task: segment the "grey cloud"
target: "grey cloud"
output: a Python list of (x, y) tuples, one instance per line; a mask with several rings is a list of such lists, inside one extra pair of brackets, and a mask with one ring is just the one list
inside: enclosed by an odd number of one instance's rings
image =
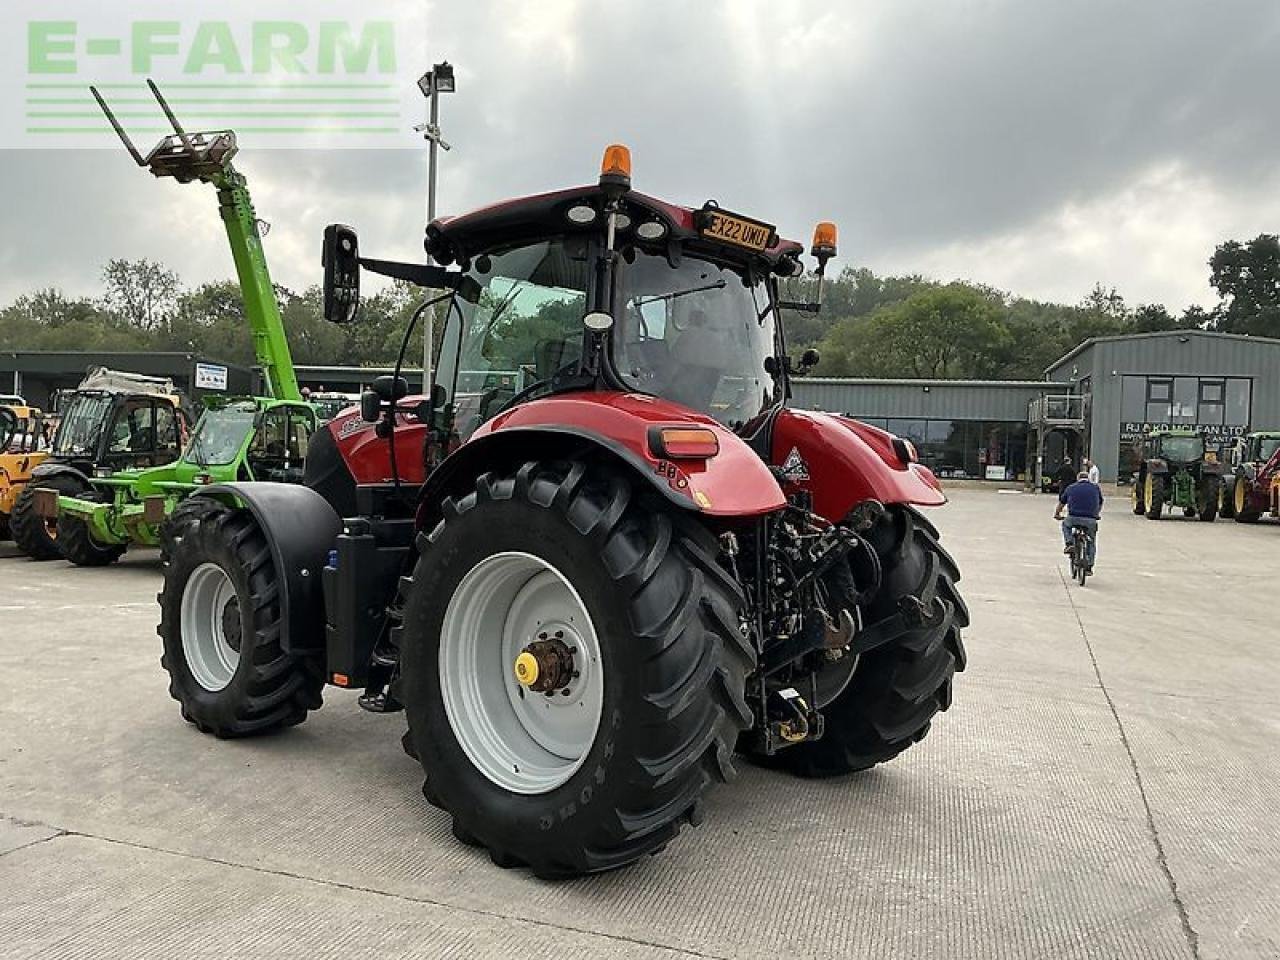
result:
[[(603, 145), (620, 139), (634, 150), (636, 188), (694, 205), (708, 198), (779, 223), (785, 233), (804, 239), (817, 218), (840, 222), (844, 261), (1017, 285), (1020, 294), (1063, 296), (1105, 278), (1135, 299), (1208, 300), (1204, 261), (1226, 230), (1263, 230), (1280, 153), (1271, 66), (1280, 33), (1280, 8), (1269, 2), (1029, 2), (1014, 0), (839, 2), (484, 2), (432, 4), (426, 21), (429, 52), (457, 64), (459, 91), (444, 101), (444, 130), (456, 148), (442, 158), (442, 212), (593, 179)], [(81, 292), (93, 290), (101, 263), (110, 256), (150, 256), (171, 263), (190, 282), (231, 275), (211, 195), (152, 182), (118, 155), (8, 152), (0, 156), (9, 180), (24, 186), (5, 208), (0, 249), (0, 301), (33, 286), (56, 283)], [(316, 281), (318, 231), (331, 219), (357, 224), (369, 252), (414, 258), (420, 251), (425, 171), (420, 152), (244, 153), (261, 212), (274, 224), (267, 246), (278, 280), (297, 287)], [(1197, 220), (1169, 217), (1174, 234), (1118, 232), (1113, 248), (1080, 241), (1065, 210), (1119, 215), (1158, 223), (1179, 194), (1138, 189), (1154, 172), (1168, 167), (1198, 191)], [(1016, 266), (996, 253), (1019, 250)]]

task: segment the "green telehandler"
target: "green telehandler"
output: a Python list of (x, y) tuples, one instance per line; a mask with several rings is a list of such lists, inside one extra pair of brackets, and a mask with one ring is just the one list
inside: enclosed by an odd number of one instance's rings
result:
[(317, 425), (316, 408), (304, 401), (297, 382), (279, 306), (275, 296), (246, 179), (231, 164), (238, 147), (233, 130), (186, 133), (152, 80), (146, 81), (175, 133), (162, 139), (145, 157), (138, 151), (97, 89), (89, 88), (134, 161), (159, 178), (170, 177), (180, 183), (205, 182), (216, 190), (221, 215), (240, 284), (258, 366), (263, 370), (268, 396), (223, 398), (208, 402), (181, 456), (172, 464), (146, 469), (95, 472), (91, 489), (69, 495), (52, 487), (35, 489), (35, 508), (42, 517), (57, 521), (63, 555), (78, 566), (102, 566), (116, 561), (131, 544), (166, 547), (204, 506), (203, 501), (184, 502), (190, 493), (203, 485), (238, 480), (301, 481), (308, 442)]

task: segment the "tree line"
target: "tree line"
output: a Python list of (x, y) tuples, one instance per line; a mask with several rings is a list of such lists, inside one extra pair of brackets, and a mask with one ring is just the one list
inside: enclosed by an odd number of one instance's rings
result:
[[(1211, 310), (1193, 306), (1176, 316), (1159, 303), (1130, 306), (1116, 289), (1097, 285), (1074, 305), (1024, 298), (970, 281), (939, 282), (919, 275), (880, 276), (865, 268), (848, 268), (826, 282), (821, 314), (789, 313), (786, 318), (790, 353), (815, 346), (823, 357), (815, 375), (957, 379), (1040, 379), (1049, 364), (1088, 337), (1167, 330), (1196, 329), (1280, 338), (1280, 237), (1264, 234), (1246, 242), (1230, 240), (1218, 245), (1209, 261), (1210, 282), (1221, 299)], [(174, 351), (191, 352), (233, 363), (252, 364), (253, 352), (238, 284), (229, 280), (185, 288), (176, 274), (151, 260), (114, 260), (105, 265), (99, 297), (69, 297), (53, 288), (22, 295), (0, 311), (0, 350)], [(358, 323), (338, 327), (323, 320), (319, 287), (299, 292), (276, 286), (295, 361), (302, 364), (385, 365), (393, 362), (420, 294), (407, 284), (396, 284), (363, 299)], [(813, 277), (793, 281), (784, 298), (797, 300), (812, 290)], [(420, 341), (410, 347), (409, 357), (420, 356)]]

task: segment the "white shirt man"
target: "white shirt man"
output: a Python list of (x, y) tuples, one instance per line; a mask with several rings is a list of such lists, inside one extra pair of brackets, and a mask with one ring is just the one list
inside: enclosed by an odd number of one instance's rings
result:
[(1100, 471), (1096, 464), (1091, 460), (1087, 458), (1082, 462), (1088, 475), (1088, 481), (1096, 485), (1100, 482)]

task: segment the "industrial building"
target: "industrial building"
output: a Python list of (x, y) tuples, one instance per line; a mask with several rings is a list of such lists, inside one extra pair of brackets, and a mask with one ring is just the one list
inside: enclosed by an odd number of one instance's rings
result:
[[(1096, 461), (1105, 481), (1126, 482), (1132, 472), (1137, 442), (1151, 428), (1172, 425), (1198, 428), (1216, 445), (1251, 430), (1280, 430), (1280, 340), (1196, 331), (1174, 331), (1089, 339), (1053, 363), (1039, 381), (979, 381), (803, 377), (793, 381), (796, 406), (847, 414), (912, 440), (925, 463), (942, 477), (1018, 481), (1034, 485), (1067, 458), (1077, 465), (1084, 455)], [(102, 365), (170, 378), (189, 394), (254, 392), (256, 371), (191, 354), (0, 352), (0, 392), (20, 393), (37, 406), (46, 404), (53, 389), (74, 386), (89, 366)], [(389, 368), (298, 365), (299, 382), (312, 389), (356, 393)], [(420, 369), (404, 370), (412, 391), (420, 390)]]
[(795, 382), (796, 405), (852, 415), (913, 440), (926, 463), (941, 475), (1036, 481), (1038, 468), (1048, 474), (1066, 457), (1078, 464), (1083, 455), (1097, 462), (1104, 482), (1127, 482), (1133, 470), (1138, 442), (1147, 431), (1160, 426), (1197, 427), (1219, 448), (1232, 437), (1254, 430), (1280, 430), (1280, 340), (1196, 331), (1172, 331), (1088, 339), (1048, 367), (1044, 381), (955, 381), (804, 378)]

